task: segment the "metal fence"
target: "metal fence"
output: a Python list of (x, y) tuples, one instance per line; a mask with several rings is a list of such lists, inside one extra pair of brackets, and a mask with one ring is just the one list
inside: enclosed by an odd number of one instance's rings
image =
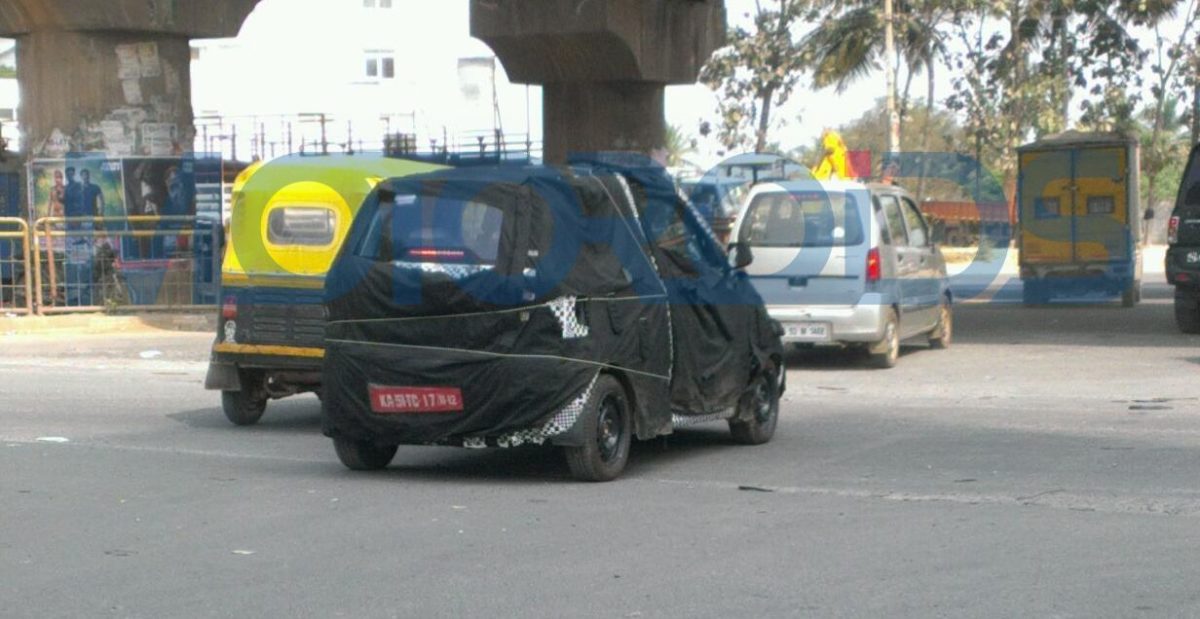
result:
[(30, 314), (33, 310), (32, 279), (29, 275), (31, 262), (30, 239), (28, 224), (20, 218), (0, 217), (0, 313), (9, 314)]
[(211, 308), (217, 304), (223, 228), (219, 222), (209, 222), (189, 216), (134, 216), (130, 217), (49, 217), (35, 220), (27, 246), (33, 248), (32, 309), (41, 314), (113, 310), (132, 306), (141, 309), (174, 309)]

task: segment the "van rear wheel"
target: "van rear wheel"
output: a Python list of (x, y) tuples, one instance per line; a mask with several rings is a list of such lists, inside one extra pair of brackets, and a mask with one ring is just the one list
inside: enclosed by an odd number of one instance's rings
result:
[(869, 363), (873, 368), (886, 369), (894, 367), (898, 361), (900, 347), (899, 322), (895, 310), (890, 307), (885, 314), (883, 334), (883, 339), (870, 347)]
[(622, 385), (612, 376), (600, 375), (583, 413), (577, 423), (583, 424), (583, 445), (565, 448), (565, 455), (573, 476), (580, 481), (609, 481), (618, 477), (625, 467), (629, 456), (632, 434), (632, 412), (629, 399)]
[(358, 471), (366, 471), (379, 470), (388, 466), (398, 451), (398, 445), (378, 445), (374, 443), (363, 441), (357, 441), (341, 437), (333, 439), (336, 453), (339, 459), (348, 469)]
[(779, 390), (776, 375), (772, 372), (762, 372), (754, 381), (748, 391), (739, 402), (737, 416), (728, 421), (732, 437), (739, 443), (749, 445), (765, 444), (771, 440), (777, 426), (779, 409)]

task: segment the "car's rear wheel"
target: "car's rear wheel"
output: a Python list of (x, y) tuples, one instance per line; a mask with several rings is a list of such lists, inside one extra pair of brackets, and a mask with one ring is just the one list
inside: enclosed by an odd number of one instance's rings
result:
[(1200, 334), (1200, 306), (1196, 293), (1176, 291), (1174, 301), (1175, 320), (1180, 331), (1189, 334)]
[(748, 391), (739, 402), (738, 415), (728, 422), (732, 437), (739, 443), (750, 445), (759, 445), (769, 442), (773, 436), (778, 422), (779, 404), (779, 390), (776, 375), (772, 372), (762, 372), (755, 379)]
[(222, 391), (222, 410), (229, 421), (238, 426), (247, 426), (256, 424), (264, 414), (268, 399), (265, 383), (265, 378), (261, 373), (242, 370), (240, 376), (241, 389), (237, 391)]
[(899, 321), (894, 309), (890, 308), (886, 311), (883, 331), (884, 337), (870, 348), (869, 362), (871, 366), (882, 369), (893, 368), (898, 361), (900, 346)]
[(593, 388), (592, 394), (578, 423), (583, 424), (583, 445), (565, 448), (566, 459), (574, 478), (583, 481), (609, 481), (616, 478), (624, 469), (628, 460), (632, 436), (632, 410), (625, 389), (613, 376), (601, 375)]
[(953, 313), (950, 300), (947, 298), (943, 302), (940, 308), (940, 315), (938, 324), (931, 333), (929, 340), (931, 347), (935, 349), (944, 349), (949, 348), (952, 342), (953, 332)]
[(349, 469), (357, 471), (369, 471), (382, 469), (388, 466), (394, 457), (398, 449), (398, 445), (379, 445), (374, 443), (338, 437), (333, 439), (336, 453), (340, 461)]

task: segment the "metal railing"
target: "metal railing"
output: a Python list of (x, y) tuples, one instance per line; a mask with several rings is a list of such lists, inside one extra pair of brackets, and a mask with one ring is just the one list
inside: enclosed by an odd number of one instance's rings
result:
[(36, 220), (31, 231), (33, 287), (33, 309), (40, 314), (105, 311), (134, 306), (140, 309), (177, 309), (212, 308), (217, 302), (223, 230), (219, 222), (205, 222), (191, 216), (132, 216), (128, 217), (49, 217)]
[(33, 312), (32, 278), (30, 274), (31, 258), (29, 226), (23, 219), (18, 218), (0, 217), (0, 313), (28, 315)]

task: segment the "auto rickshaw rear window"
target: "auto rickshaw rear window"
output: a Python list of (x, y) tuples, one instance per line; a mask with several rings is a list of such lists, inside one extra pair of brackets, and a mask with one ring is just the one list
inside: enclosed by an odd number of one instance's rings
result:
[(316, 206), (289, 206), (271, 210), (268, 216), (267, 229), (268, 242), (275, 245), (294, 245), (322, 247), (331, 245), (334, 241), (337, 227), (337, 215), (331, 208)]
[(423, 198), (401, 195), (389, 203), (382, 203), (376, 211), (371, 224), (355, 251), (357, 255), (385, 262), (448, 263), (483, 265), (494, 265), (499, 255), (504, 216), (500, 209), (480, 202), (440, 198)]

